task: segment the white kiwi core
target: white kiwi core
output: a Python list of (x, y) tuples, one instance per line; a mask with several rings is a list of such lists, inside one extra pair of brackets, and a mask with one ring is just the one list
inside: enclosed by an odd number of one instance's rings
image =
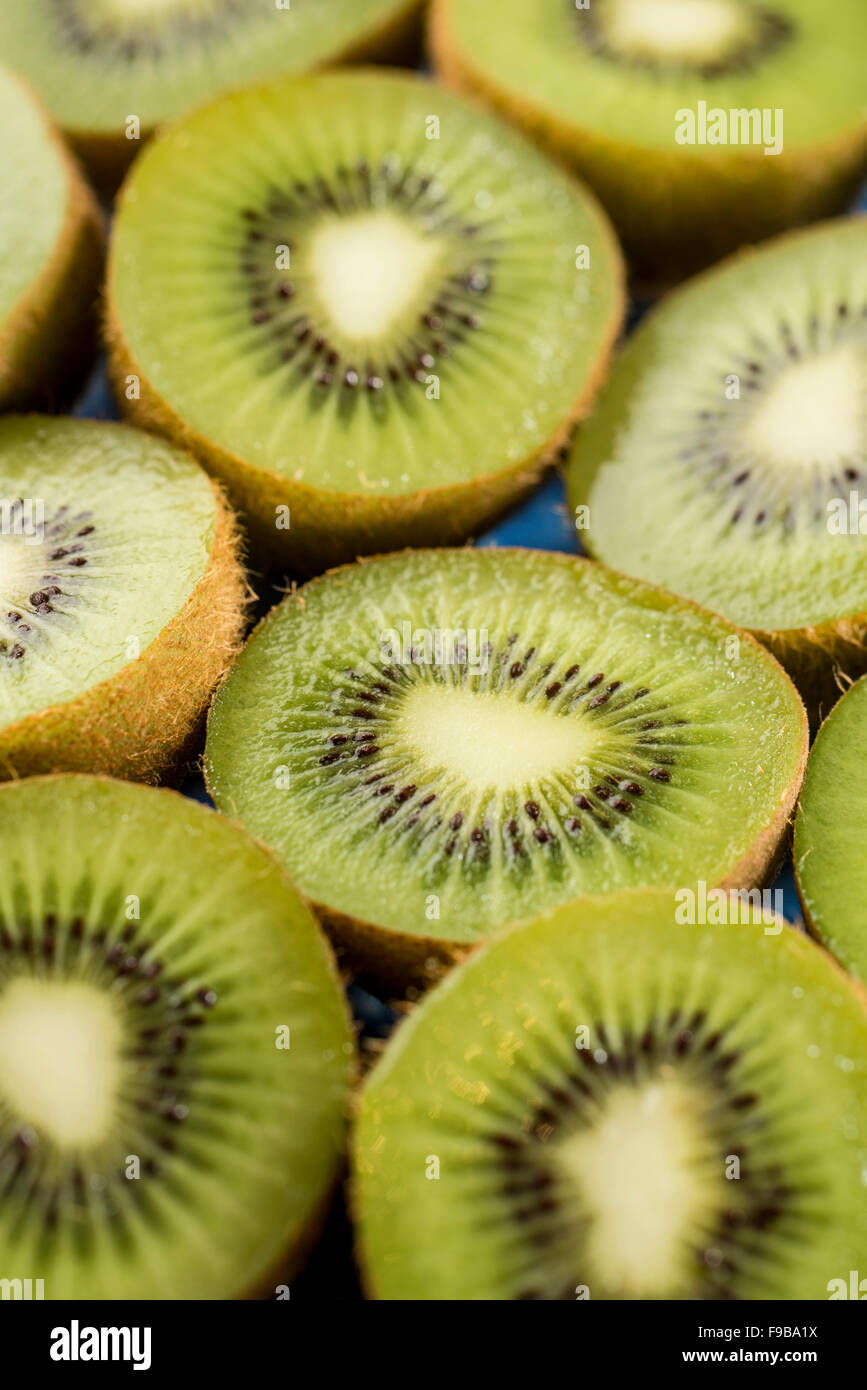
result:
[(631, 1296), (649, 1295), (656, 1288), (677, 1288), (683, 1273), (684, 1242), (688, 1234), (700, 1229), (713, 1206), (711, 1178), (701, 1163), (707, 1147), (695, 1094), (670, 1077), (640, 1086), (624, 1086), (610, 1093), (593, 1125), (576, 1133), (557, 1146), (557, 1162), (564, 1176), (578, 1194), (582, 1211), (589, 1217), (588, 1244), (591, 1267), (605, 1272), (606, 1281)]
[(697, 60), (718, 58), (726, 54), (743, 39), (749, 19), (743, 5), (734, 0), (652, 0), (615, 0), (605, 18), (606, 29), (612, 44), (626, 52), (639, 52), (647, 57), (671, 60)]
[(99, 1143), (108, 1132), (119, 1088), (121, 1044), (121, 1022), (108, 996), (88, 983), (21, 979), (13, 980), (0, 997), (0, 1096), (37, 1139), (42, 1133), (64, 1148), (82, 1148)]
[(853, 345), (845, 344), (836, 349), (789, 366), (768, 390), (747, 427), (748, 442), (755, 453), (789, 468), (833, 467), (842, 460), (861, 458), (865, 411), (863, 370)]
[(604, 734), (590, 722), (576, 716), (563, 716), (516, 701), (504, 700), (499, 693), (435, 685), (419, 685), (408, 694), (397, 724), (425, 765), (442, 768), (479, 792), (494, 789), (501, 792), (584, 765)]
[(314, 234), (310, 252), (310, 264), (319, 297), (328, 316), (340, 333), (350, 340), (362, 341), (384, 336), (403, 315), (423, 301), (423, 289), (441, 258), (441, 240), (424, 234), (388, 209), (346, 218), (336, 218), (323, 222)]

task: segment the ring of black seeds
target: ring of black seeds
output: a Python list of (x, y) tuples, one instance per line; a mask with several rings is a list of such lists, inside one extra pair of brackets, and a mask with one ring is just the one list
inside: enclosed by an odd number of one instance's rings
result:
[(612, 42), (606, 27), (606, 0), (594, 0), (593, 6), (576, 11), (571, 2), (569, 7), (575, 21), (577, 34), (581, 42), (593, 55), (614, 65), (632, 67), (659, 78), (677, 79), (696, 75), (707, 80), (743, 75), (756, 70), (794, 38), (797, 29), (790, 19), (767, 8), (749, 7), (754, 27), (752, 35), (741, 40), (737, 47), (719, 57), (704, 60), (667, 58), (660, 54), (625, 52)]
[[(687, 722), (647, 685), (622, 680), (570, 656), (553, 661), (514, 633), (496, 650), (489, 648), (486, 673), (472, 687), (481, 691), (511, 689), (526, 703), (564, 718), (579, 715), (615, 732), (622, 747), (613, 763), (611, 751), (588, 763), (589, 785), (579, 784), (574, 769), (565, 768), (545, 781), (543, 798), (538, 801), (516, 795), (501, 820), (491, 814), (473, 819), (470, 805), (456, 805), (454, 785), (446, 792), (435, 777), (425, 780), (417, 766), (410, 780), (393, 761), (389, 725), (407, 695), (421, 681), (448, 688), (471, 681), (466, 654), (456, 653), (458, 664), (430, 662), (400, 665), (371, 662), (364, 673), (351, 669), (335, 674), (326, 724), (306, 749), (307, 765), (336, 784), (341, 799), (350, 796), (370, 802), (374, 833), (400, 838), (414, 850), (424, 845), (428, 863), (435, 848), (433, 881), (456, 864), (469, 879), (488, 872), (493, 836), (501, 839), (507, 872), (520, 875), (537, 854), (553, 862), (565, 853), (575, 852), (589, 831), (616, 836), (624, 823), (639, 816), (644, 797), (674, 780), (680, 754), (688, 738)], [(353, 831), (360, 838), (370, 832), (370, 825)]]
[[(653, 1083), (661, 1071), (710, 1084), (715, 1097), (713, 1138), (721, 1173), (732, 1158), (738, 1158), (745, 1180), (738, 1185), (738, 1203), (719, 1214), (715, 1229), (692, 1250), (693, 1297), (704, 1300), (733, 1299), (740, 1260), (755, 1256), (756, 1232), (770, 1233), (784, 1221), (797, 1224), (799, 1188), (805, 1185), (796, 1173), (762, 1159), (753, 1142), (762, 1130), (758, 1096), (738, 1076), (744, 1051), (720, 1030), (711, 1031), (703, 1010), (687, 1013), (675, 1009), (665, 1017), (653, 1020), (638, 1036), (626, 1032), (614, 1040), (599, 1019), (592, 1028), (593, 1048), (574, 1049), (574, 1066), (566, 1073), (559, 1061), (556, 1080), (542, 1081), (536, 1068), (527, 1087), (537, 1098), (521, 1122), (490, 1135), (488, 1161), (512, 1219), (550, 1265), (569, 1268), (574, 1260), (576, 1217), (575, 1190), (561, 1197), (557, 1172), (550, 1157), (557, 1139), (593, 1125), (609, 1093), (625, 1081), (636, 1086)], [(577, 1268), (561, 1289), (529, 1285), (514, 1296), (520, 1299), (575, 1299), (575, 1287), (587, 1282), (587, 1271)]]
[[(390, 157), (372, 169), (364, 160), (349, 168), (340, 165), (331, 177), (271, 190), (263, 207), (245, 207), (240, 214), (239, 268), (244, 286), (249, 322), (273, 349), (276, 362), (282, 365), (287, 391), (309, 382), (319, 403), (331, 392), (338, 392), (344, 409), (353, 410), (361, 399), (379, 411), (408, 390), (424, 390), (430, 373), (483, 325), (482, 306), (494, 283), (497, 254), (496, 227), (467, 221), (451, 212), (445, 192), (436, 183)], [(279, 248), (301, 245), (324, 215), (349, 215), (393, 206), (421, 228), (449, 238), (454, 249), (450, 269), (428, 304), (420, 307), (413, 328), (377, 350), (377, 356), (363, 358), (325, 322), (309, 287), (291, 271), (278, 268)]]
[(59, 1205), (71, 1200), (75, 1206), (118, 1218), (131, 1202), (146, 1201), (146, 1184), (126, 1181), (126, 1157), (132, 1152), (139, 1156), (145, 1177), (158, 1175), (163, 1158), (175, 1150), (177, 1130), (188, 1118), (196, 1068), (190, 1055), (191, 1037), (206, 1029), (209, 1016), (218, 1005), (218, 993), (206, 982), (177, 979), (154, 951), (140, 925), (128, 924), (120, 934), (77, 917), (65, 923), (50, 913), (40, 923), (0, 922), (0, 995), (15, 977), (82, 979), (113, 994), (123, 1009), (126, 1045), (122, 1060), (130, 1063), (120, 1101), (133, 1123), (116, 1139), (115, 1150), (99, 1154), (96, 1168), (87, 1175), (80, 1161), (72, 1162), (45, 1136), (0, 1110), (0, 1200), (26, 1193), (28, 1209), (41, 1215), (46, 1231), (55, 1226)]

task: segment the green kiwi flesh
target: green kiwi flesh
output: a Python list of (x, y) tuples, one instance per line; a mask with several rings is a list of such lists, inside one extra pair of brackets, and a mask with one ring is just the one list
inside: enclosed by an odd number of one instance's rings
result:
[(861, 0), (841, 0), (827, 14), (809, 0), (599, 0), (577, 4), (562, 0), (433, 0), (431, 41), (438, 73), (451, 84), (480, 96), (526, 129), (595, 188), (617, 226), (634, 269), (648, 283), (679, 279), (747, 243), (844, 210), (867, 166), (867, 125), (861, 57), (867, 38), (867, 13)]
[(157, 4), (129, 4), (124, 0), (30, 0), (26, 6), (0, 7), (0, 51), (9, 66), (19, 71), (38, 89), (58, 122), (99, 176), (130, 161), (152, 129), (224, 91), (258, 80), (304, 70), (354, 54), (385, 56), (409, 41), (419, 9), (418, 0), (317, 0), (313, 3), (278, 3), (274, 0), (162, 0)]
[(312, 916), (272, 858), (223, 818), (171, 792), (87, 777), (35, 778), (0, 788), (0, 1139), (0, 1265), (6, 1278), (41, 1278), (46, 1299), (226, 1299), (249, 1293), (280, 1273), (304, 1243), (330, 1191), (340, 1161), (346, 1093), (353, 1074), (353, 1048), (345, 1004), (328, 949)]
[(867, 504), (860, 500), (867, 482), (867, 413), (867, 218), (853, 218), (794, 233), (728, 261), (679, 290), (649, 315), (626, 347), (592, 418), (575, 442), (568, 467), (570, 503), (576, 508), (582, 543), (598, 559), (694, 599), (763, 637), (808, 694), (823, 670), (835, 664), (857, 676), (867, 663), (863, 638), (867, 623)]
[(790, 680), (758, 643), (689, 603), (580, 559), (552, 553), (479, 549), (403, 553), (344, 568), (302, 587), (263, 620), (215, 697), (206, 740), (205, 773), (217, 805), (275, 850), (351, 949), (369, 945), (367, 968), (383, 973), (406, 957), (473, 943), (496, 927), (580, 894), (694, 881), (756, 884), (773, 864), (800, 783), (806, 754), (806, 715)]
[(867, 1262), (867, 1205), (864, 1200), (864, 1136), (867, 1131), (867, 1015), (860, 995), (824, 951), (771, 915), (765, 925), (687, 926), (678, 923), (670, 893), (621, 894), (566, 906), (515, 929), (479, 951), (425, 999), (400, 1028), (362, 1090), (354, 1138), (354, 1201), (362, 1266), (373, 1297), (404, 1300), (627, 1299), (827, 1299), (833, 1284)]
[(165, 441), (118, 424), (37, 416), (7, 416), (0, 425), (0, 776), (59, 770), (113, 772), (148, 782), (170, 774), (200, 727), (211, 693), (239, 643), (245, 583), (237, 555), (233, 520), (213, 484), (190, 457)]
[(463, 540), (530, 487), (597, 385), (622, 316), (621, 266), (613, 234), (588, 194), (515, 132), (456, 97), (414, 77), (357, 70), (303, 78), (227, 96), (159, 137), (137, 162), (121, 197), (110, 263), (108, 331), (113, 375), (121, 408), (134, 420), (182, 440), (223, 483), (250, 526), (255, 551), (307, 572), (382, 549)]
[(795, 824), (794, 855), (797, 886), (808, 925), (854, 977), (867, 983), (867, 855), (867, 790), (864, 783), (864, 748), (867, 741), (867, 677), (856, 683), (832, 710), (817, 735), (808, 763)]
[(91, 301), (95, 298), (102, 264), (102, 229), (97, 207), (82, 178), (42, 109), (22, 83), (0, 66), (0, 185), (4, 191), (0, 205), (0, 410), (62, 402), (87, 365), (95, 334)]

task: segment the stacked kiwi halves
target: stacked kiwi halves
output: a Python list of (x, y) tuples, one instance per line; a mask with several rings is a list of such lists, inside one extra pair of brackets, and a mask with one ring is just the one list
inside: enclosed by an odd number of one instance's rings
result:
[[(593, 0), (435, 0), (427, 7), (434, 78), (384, 65), (417, 60), (425, 5), (409, 0), (327, 0), (287, 7), (192, 0), (128, 7), (115, 0), (38, 0), (0, 10), (0, 555), (0, 1276), (42, 1280), (46, 1299), (282, 1297), (320, 1230), (351, 1149), (349, 1207), (369, 1295), (413, 1299), (825, 1298), (867, 1262), (867, 937), (860, 908), (867, 809), (859, 772), (867, 715), (867, 663), (867, 221), (842, 215), (867, 162), (860, 66), (867, 21), (858, 0), (817, 16), (809, 0)], [(468, 545), (525, 499), (559, 461), (565, 463), (576, 554)], [(356, 981), (406, 1015), (356, 1095), (357, 1047), (345, 989)], [(69, 407), (90, 367), (99, 318), (120, 422), (51, 413)], [(796, 814), (795, 870), (812, 940), (785, 922), (769, 889), (786, 858)], [(612, 363), (627, 308), (626, 282), (657, 288), (705, 270), (659, 301)], [(828, 715), (808, 764), (809, 729)], [(530, 547), (538, 506), (521, 516)]]

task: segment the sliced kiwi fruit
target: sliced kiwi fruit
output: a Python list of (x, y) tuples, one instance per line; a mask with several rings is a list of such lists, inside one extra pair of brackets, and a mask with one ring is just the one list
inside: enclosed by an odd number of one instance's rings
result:
[(0, 6), (0, 49), (6, 62), (32, 82), (101, 185), (111, 188), (154, 129), (222, 91), (262, 79), (352, 58), (397, 58), (413, 51), (420, 0), (320, 0), (291, 4), (284, 0), (109, 0), (28, 0), (28, 4)]
[(239, 645), (245, 596), (234, 518), (216, 487), (188, 455), (163, 440), (118, 424), (34, 416), (0, 419), (0, 778), (56, 771), (96, 772), (155, 782), (178, 774), (195, 751), (211, 693)]
[(620, 257), (607, 223), (588, 194), (508, 127), (417, 78), (356, 71), (297, 80), (225, 97), (156, 140), (136, 165), (121, 197), (109, 273), (109, 339), (117, 399), (131, 418), (186, 442), (225, 486), (250, 525), (256, 553), (307, 572), (381, 549), (463, 540), (530, 488), (596, 387), (623, 310)]
[(621, 356), (595, 414), (575, 443), (568, 468), (570, 496), (587, 550), (600, 560), (697, 600), (757, 634), (789, 669), (812, 709), (827, 708), (839, 694), (835, 670), (858, 676), (867, 665), (867, 499), (867, 411), (867, 217), (836, 221), (792, 234), (730, 260), (680, 289), (646, 318)]
[(758, 883), (774, 864), (807, 757), (805, 711), (787, 676), (759, 644), (718, 618), (672, 596), (572, 556), (530, 551), (456, 550), (402, 553), (339, 570), (296, 591), (263, 621), (217, 694), (209, 720), (204, 767), (215, 802), (276, 851), (345, 947), (349, 963), (379, 979), (426, 977), (498, 926), (580, 894), (695, 880), (743, 886)]
[(807, 924), (853, 976), (867, 984), (867, 856), (867, 790), (864, 779), (864, 749), (867, 742), (867, 678), (860, 679), (835, 706), (820, 729), (810, 755), (795, 824), (794, 854), (796, 881)]
[(271, 857), (222, 817), (171, 792), (81, 775), (30, 779), (0, 789), (0, 1160), (0, 1265), (7, 1277), (40, 1277), (46, 1299), (220, 1299), (263, 1291), (299, 1259), (329, 1196), (341, 1158), (346, 1091), (354, 1072), (354, 1050), (345, 1003), (328, 948), (310, 912)]
[(867, 1262), (867, 1207), (864, 1200), (864, 1137), (867, 1132), (867, 1017), (863, 997), (821, 949), (777, 919), (766, 925), (689, 926), (678, 924), (669, 892), (618, 894), (566, 905), (513, 930), (475, 954), (403, 1022), (362, 1089), (353, 1146), (359, 1243), (369, 1291), (378, 1298), (412, 1300), (827, 1299), (830, 1281)]
[(0, 183), (3, 191), (0, 200), (0, 409), (64, 405), (88, 364), (95, 337), (92, 310), (101, 272), (103, 241), (101, 219), (96, 203), (74, 162), (36, 99), (17, 78), (0, 66)]
[(806, 0), (594, 0), (433, 0), (431, 35), (438, 71), (448, 83), (479, 96), (524, 127), (593, 186), (615, 222), (636, 273), (648, 284), (680, 278), (744, 244), (844, 209), (867, 165), (867, 141), (862, 56), (867, 39), (867, 12), (861, 0), (838, 0), (830, 14)]

